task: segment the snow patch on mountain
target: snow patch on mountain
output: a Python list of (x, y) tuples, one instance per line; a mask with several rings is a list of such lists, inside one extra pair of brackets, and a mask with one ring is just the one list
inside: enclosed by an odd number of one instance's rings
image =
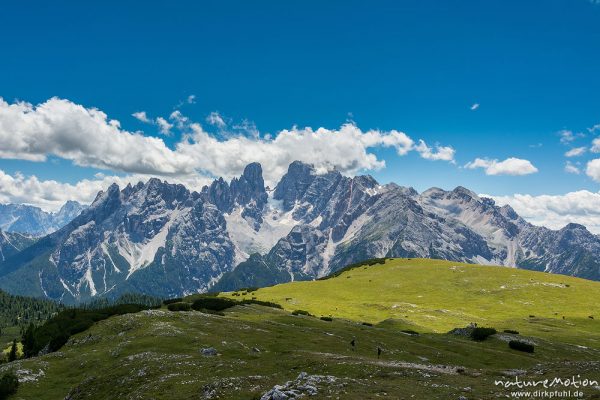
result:
[(182, 210), (176, 209), (169, 213), (163, 213), (159, 216), (153, 215), (147, 221), (168, 217), (168, 221), (163, 226), (158, 233), (151, 238), (139, 243), (132, 242), (127, 235), (121, 235), (117, 243), (117, 248), (120, 255), (128, 261), (129, 269), (126, 279), (128, 279), (132, 274), (148, 265), (154, 261), (156, 254), (160, 248), (165, 248), (169, 229), (180, 214)]
[(250, 254), (257, 253), (265, 254), (282, 238), (286, 236), (290, 231), (298, 222), (293, 217), (294, 209), (286, 212), (283, 208), (282, 201), (275, 200), (270, 194), (263, 213), (263, 221), (258, 231), (254, 229), (254, 221), (248, 217), (244, 218), (242, 214), (245, 208), (239, 207), (234, 208), (232, 212), (223, 214), (227, 225), (227, 230), (232, 241), (236, 247), (236, 259), (237, 263), (247, 260)]

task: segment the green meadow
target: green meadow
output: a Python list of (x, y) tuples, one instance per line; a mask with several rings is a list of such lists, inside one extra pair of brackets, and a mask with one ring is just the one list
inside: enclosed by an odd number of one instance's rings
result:
[(253, 292), (243, 291), (221, 294), (236, 299), (255, 298), (280, 304), (287, 310), (305, 310), (314, 315), (377, 323), (391, 319), (421, 331), (444, 333), (456, 327), (464, 326), (472, 322), (500, 330), (511, 329), (533, 336), (600, 348), (600, 283), (566, 276), (495, 266), (485, 266), (430, 259), (388, 259), (385, 263), (357, 267), (325, 280), (295, 282), (259, 289)]

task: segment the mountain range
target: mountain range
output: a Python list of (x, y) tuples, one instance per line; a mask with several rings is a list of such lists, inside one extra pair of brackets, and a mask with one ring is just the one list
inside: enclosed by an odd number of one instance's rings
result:
[(59, 229), (76, 217), (86, 206), (74, 201), (67, 201), (57, 212), (53, 213), (45, 211), (38, 207), (21, 204), (0, 204), (0, 229), (6, 232), (15, 232), (37, 237), (46, 235)]
[(265, 187), (260, 163), (249, 164), (240, 177), (228, 182), (218, 179), (198, 192), (188, 190), (185, 186), (154, 179), (120, 188), (115, 184), (97, 195), (93, 203), (65, 226), (25, 247), (6, 255), (0, 265), (0, 287), (12, 293), (47, 297), (67, 302), (77, 302), (100, 296), (116, 296), (129, 291), (171, 297), (213, 290), (227, 290), (323, 277), (351, 263), (375, 257), (422, 257), (502, 265), (600, 280), (600, 238), (581, 225), (570, 224), (557, 231), (529, 224), (509, 206), (498, 207), (492, 199), (481, 197), (462, 186), (450, 191), (432, 188), (421, 193), (393, 183), (382, 185), (369, 175), (348, 177), (335, 170), (320, 174), (310, 165), (294, 161), (274, 189)]

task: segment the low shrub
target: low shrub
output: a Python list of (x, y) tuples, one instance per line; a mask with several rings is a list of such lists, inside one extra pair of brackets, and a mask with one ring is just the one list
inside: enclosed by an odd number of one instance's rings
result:
[(293, 312), (292, 310), (292, 315), (298, 316), (299, 315), (310, 316), (314, 316), (307, 311), (303, 310), (294, 310)]
[(203, 309), (217, 311), (222, 311), (232, 307), (240, 303), (231, 299), (216, 297), (202, 297), (194, 301), (191, 308), (195, 310), (201, 310)]
[(167, 299), (163, 301), (163, 305), (168, 306), (169, 304), (178, 303), (182, 302), (184, 300), (181, 298), (174, 298), (170, 299)]
[(321, 319), (321, 320), (330, 322), (333, 321), (333, 318), (328, 316), (323, 316), (319, 318)]
[(497, 333), (496, 329), (492, 328), (481, 327), (477, 327), (472, 330), (470, 335), (472, 340), (479, 341), (484, 341), (490, 336)]
[(504, 333), (512, 334), (517, 335), (519, 334), (519, 332), (515, 330), (507, 329), (503, 331), (505, 332)]
[(191, 304), (186, 302), (175, 302), (177, 303), (172, 303), (167, 306), (169, 310), (174, 312), (185, 311), (190, 311), (191, 307)]
[(534, 345), (521, 341), (516, 340), (512, 340), (510, 341), (509, 342), (509, 346), (510, 348), (515, 350), (529, 353), (533, 353), (534, 351)]
[(283, 309), (283, 307), (277, 303), (271, 302), (266, 301), (256, 300), (256, 298), (251, 298), (253, 299), (246, 299), (241, 301), (240, 304), (255, 304), (267, 307), (282, 309)]
[(12, 394), (16, 393), (19, 385), (18, 379), (15, 374), (11, 370), (3, 375), (0, 379), (0, 400), (8, 399)]

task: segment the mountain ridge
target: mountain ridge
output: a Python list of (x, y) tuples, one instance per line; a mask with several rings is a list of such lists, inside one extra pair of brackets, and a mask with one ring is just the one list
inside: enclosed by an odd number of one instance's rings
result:
[(240, 177), (227, 182), (220, 178), (198, 192), (154, 178), (121, 189), (115, 184), (99, 194), (91, 205), (67, 225), (0, 263), (0, 288), (19, 294), (30, 294), (70, 302), (84, 301), (97, 296), (115, 296), (127, 292), (139, 292), (157, 296), (170, 297), (226, 288), (232, 290), (242, 286), (254, 286), (319, 278), (354, 262), (380, 257), (434, 258), (465, 262), (502, 265), (571, 275), (600, 280), (600, 238), (581, 225), (571, 224), (555, 231), (528, 223), (509, 206), (498, 207), (493, 201), (460, 186), (450, 191), (434, 188), (421, 192), (392, 183), (382, 185), (369, 175), (348, 177), (335, 170), (318, 173), (313, 166), (297, 161), (292, 163), (273, 190), (266, 189), (260, 164), (249, 163)]
[(0, 229), (5, 231), (30, 235), (35, 236), (44, 236), (53, 232), (61, 228), (77, 216), (86, 206), (76, 201), (69, 200), (56, 212), (47, 212), (38, 207), (24, 204), (0, 204)]

